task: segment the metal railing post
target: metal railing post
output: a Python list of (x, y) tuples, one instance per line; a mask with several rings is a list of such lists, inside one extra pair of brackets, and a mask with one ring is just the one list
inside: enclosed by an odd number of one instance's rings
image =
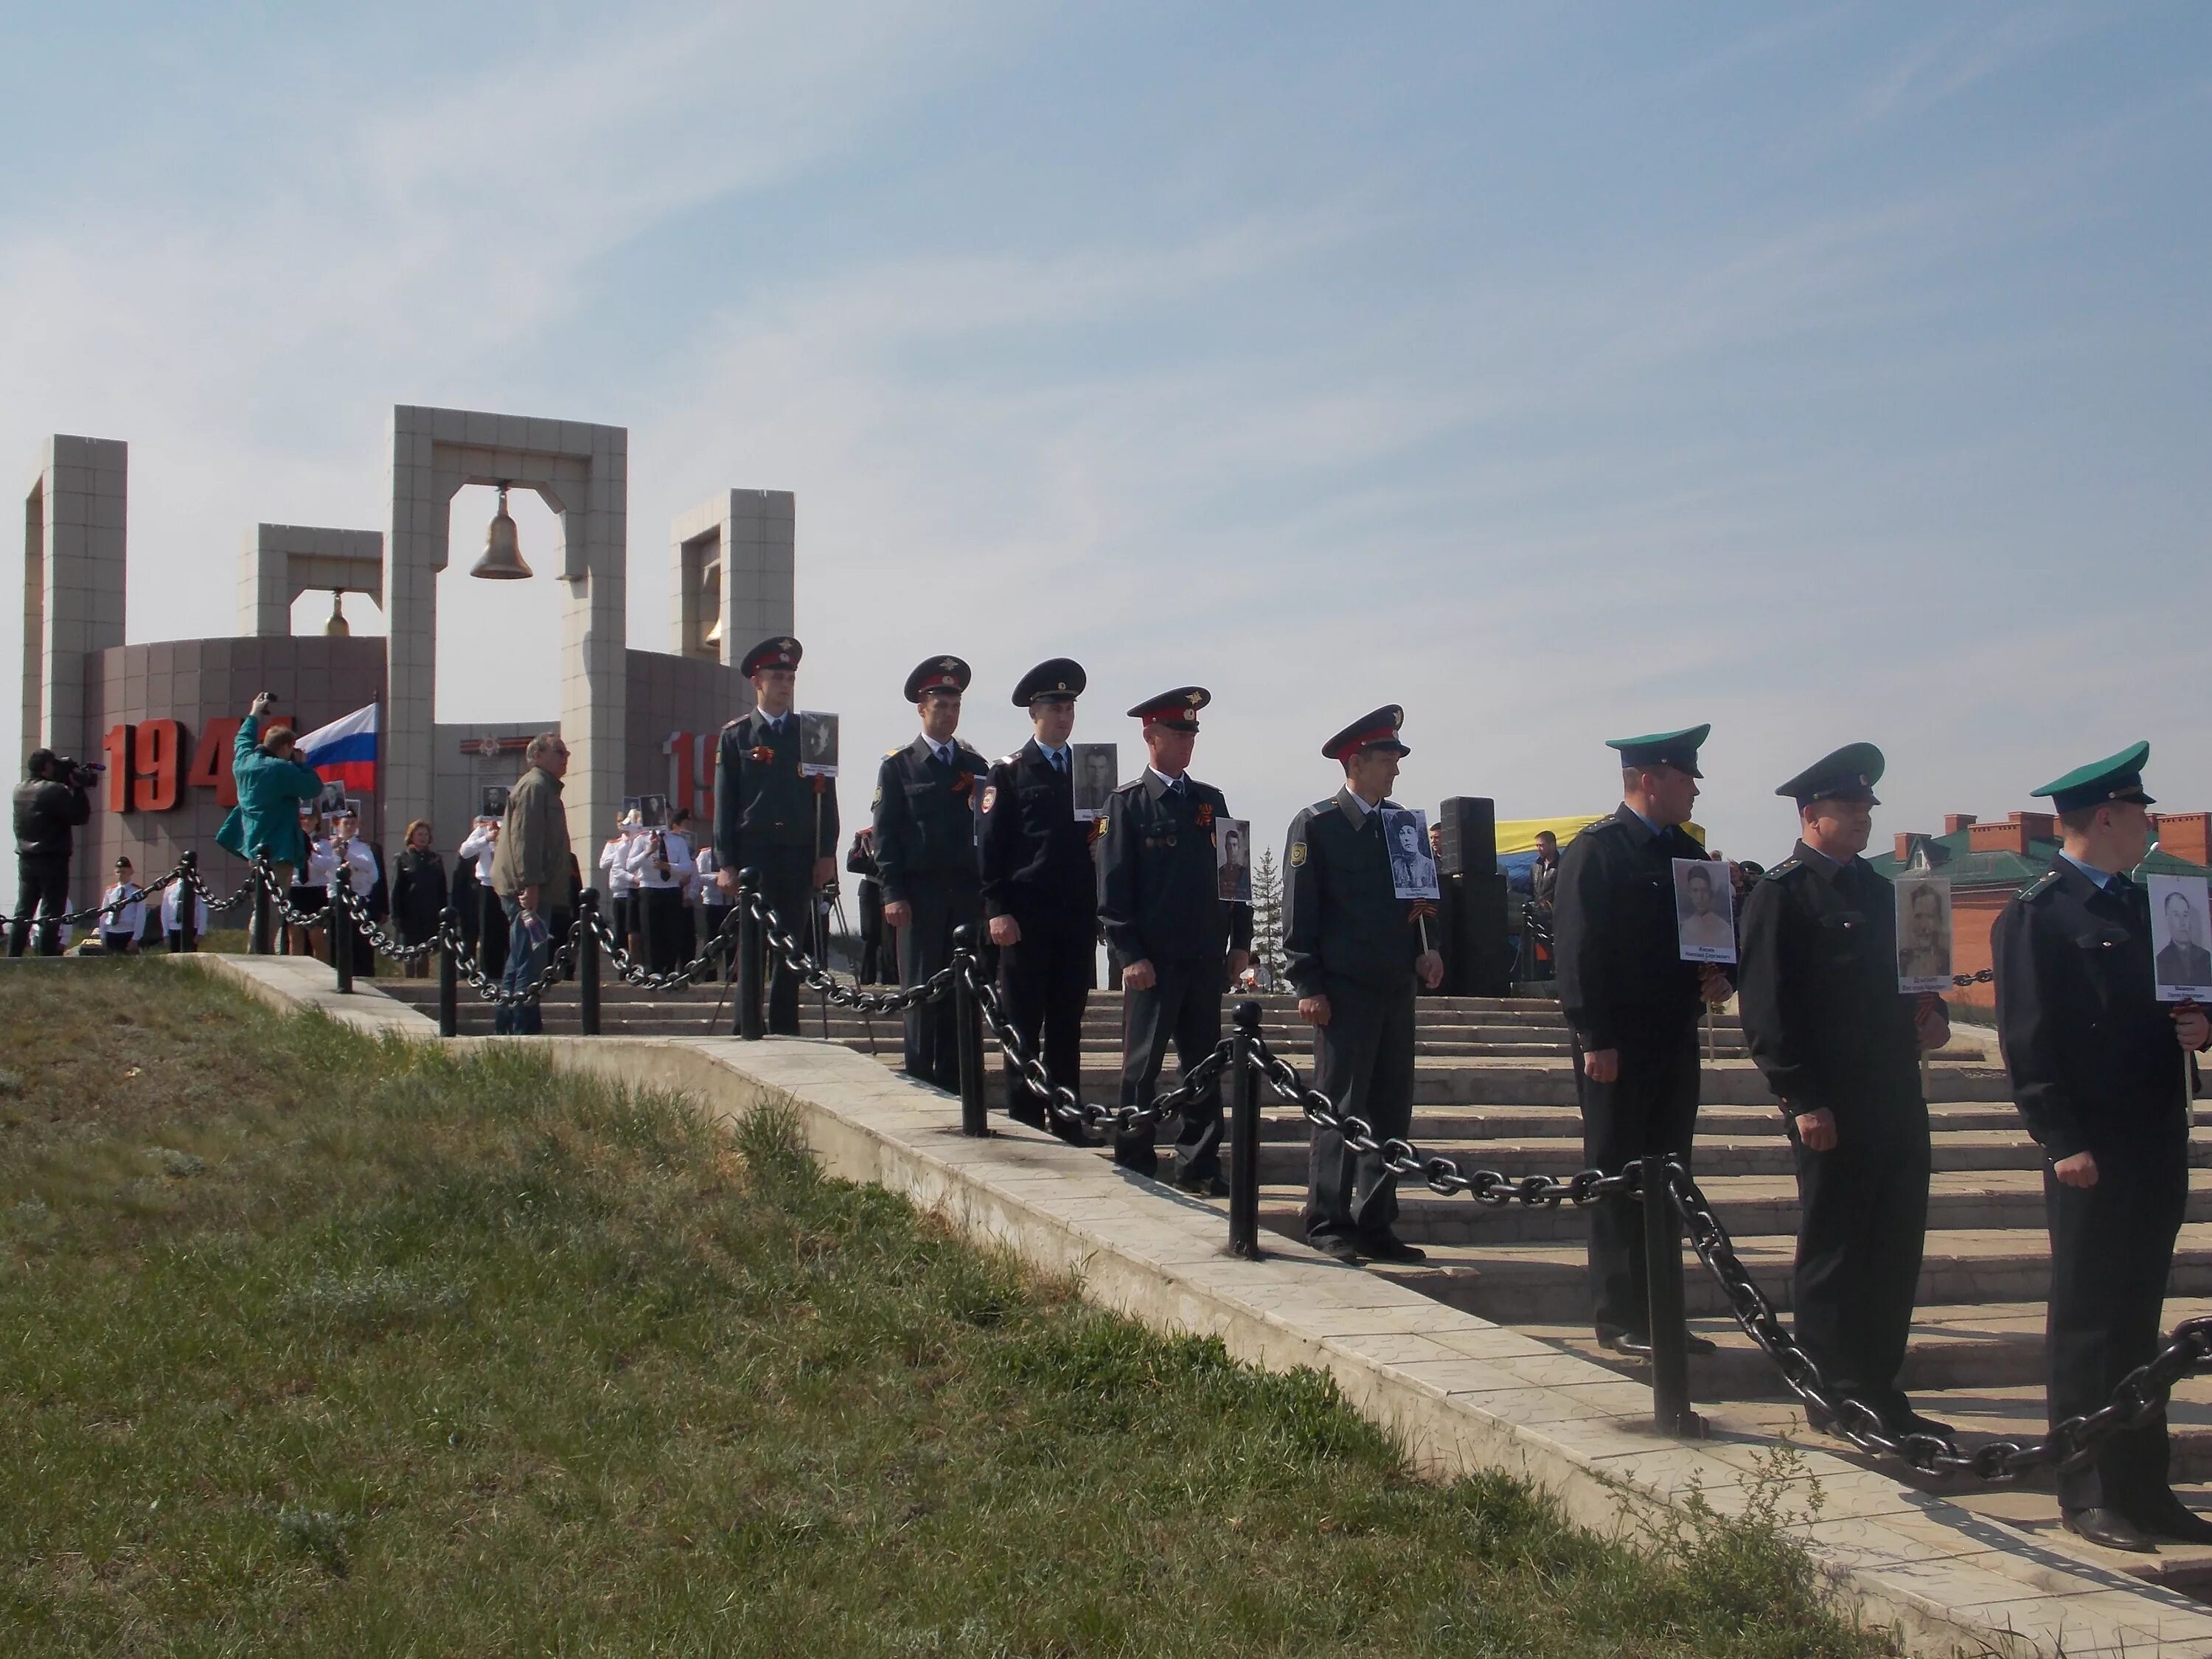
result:
[(738, 900), (740, 906), (737, 1001), (738, 1035), (744, 1041), (760, 1041), (766, 1036), (763, 1010), (764, 928), (750, 902), (758, 891), (758, 872), (749, 869), (740, 872)]
[(265, 848), (255, 850), (253, 870), (254, 875), (248, 946), (249, 954), (262, 955), (273, 954), (270, 925), (272, 915), (268, 884), (264, 878)]
[(1687, 1370), (1686, 1332), (1680, 1226), (1668, 1177), (1668, 1159), (1663, 1154), (1645, 1157), (1639, 1164), (1639, 1200), (1642, 1204), (1652, 1371), (1654, 1422), (1657, 1432), (1677, 1437), (1695, 1437), (1702, 1432), (1702, 1420), (1691, 1407)]
[(1261, 1030), (1261, 1010), (1256, 1000), (1239, 1002), (1233, 1012), (1231, 1068), (1233, 1077), (1231, 1133), (1230, 1253), (1255, 1261), (1261, 1258), (1259, 1243), (1260, 1141), (1261, 1130), (1258, 1067), (1253, 1048)]
[(977, 934), (973, 924), (964, 924), (953, 930), (953, 982), (954, 1018), (963, 1135), (986, 1138), (992, 1133), (988, 1125), (981, 1006), (965, 969), (974, 955)]
[(179, 896), (179, 942), (180, 953), (191, 953), (197, 950), (197, 910), (198, 903), (196, 853), (187, 848), (180, 858), (182, 871), (177, 884)]
[(599, 896), (596, 888), (586, 888), (580, 896), (577, 912), (573, 922), (580, 1032), (586, 1036), (599, 1036), (601, 1030), (601, 965), (599, 939), (596, 929)]
[(438, 934), (438, 1017), (441, 1036), (452, 1037), (458, 1035), (459, 973), (453, 940), (458, 927), (450, 904), (443, 915)]
[(349, 873), (343, 863), (337, 871), (329, 890), (330, 923), (327, 936), (331, 946), (337, 993), (347, 995), (353, 991), (353, 927), (351, 917), (342, 898), (342, 891), (349, 890)]

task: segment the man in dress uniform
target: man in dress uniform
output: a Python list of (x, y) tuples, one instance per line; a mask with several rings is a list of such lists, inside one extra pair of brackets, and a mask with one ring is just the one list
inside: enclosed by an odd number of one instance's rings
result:
[[(800, 775), (800, 722), (792, 708), (802, 647), (794, 638), (776, 635), (753, 647), (740, 665), (755, 688), (756, 709), (724, 726), (718, 744), (715, 808), (716, 881), (725, 893), (735, 895), (741, 871), (754, 869), (781, 930), (808, 949), (813, 938), (814, 895), (835, 882), (835, 854), (840, 834), (834, 779)], [(772, 1034), (799, 1035), (799, 979), (778, 953), (773, 957), (767, 1027)]]
[[(2145, 857), (2151, 830), (2142, 777), (2148, 743), (2073, 771), (2033, 793), (2051, 799), (2061, 828), (2061, 849), (2049, 871), (2007, 904), (1992, 933), (1999, 1036), (2017, 1108), (2045, 1156), (2045, 1190), (2053, 1270), (2047, 1320), (2048, 1409), (2052, 1424), (2101, 1407), (2123, 1376), (2153, 1357), (2160, 1346), (2163, 1296), (2187, 1197), (2190, 1111), (2187, 1054), (2204, 1048), (2212, 1031), (2201, 1008), (2156, 1001), (2148, 900), (2127, 873)], [(2164, 1412), (2109, 1440), (2089, 1466), (2057, 1475), (2063, 1522), (2071, 1532), (2116, 1549), (2151, 1552), (2154, 1538), (2212, 1542), (2212, 1522), (2183, 1506), (2168, 1485), (2168, 1431)]]
[(1779, 1101), (1795, 1159), (1802, 1212), (1796, 1249), (1795, 1332), (1833, 1393), (1873, 1407), (1893, 1431), (1950, 1435), (1949, 1427), (1917, 1414), (1896, 1384), (1907, 1346), (1923, 1245), (1930, 1165), (1929, 1122), (1919, 1073), (1919, 1054), (1948, 1041), (1948, 1012), (1941, 998), (1899, 993), (1893, 889), (1863, 860), (1885, 758), (1871, 743), (1839, 748), (1776, 790), (1797, 803), (1802, 834), (1791, 856), (1765, 872), (1745, 900), (1739, 981), (1741, 1018), (1752, 1054)]
[[(977, 860), (975, 807), (987, 764), (976, 750), (956, 735), (971, 668), (957, 656), (944, 655), (920, 664), (908, 677), (903, 693), (917, 710), (922, 728), (912, 744), (890, 752), (880, 763), (873, 802), (873, 860), (883, 893), (884, 926), (895, 931), (900, 985), (921, 984), (951, 962), (956, 928), (980, 926), (982, 916), (981, 879)], [(950, 1091), (958, 1089), (957, 1032), (952, 997), (905, 1010), (903, 1066), (908, 1075)]]
[[(1334, 796), (1300, 811), (1288, 829), (1284, 912), (1285, 955), (1301, 1016), (1316, 1027), (1316, 1085), (1343, 1112), (1364, 1118), (1378, 1139), (1405, 1137), (1410, 1130), (1414, 1078), (1416, 980), (1433, 989), (1443, 979), (1443, 960), (1434, 950), (1424, 951), (1413, 902), (1396, 898), (1381, 811), (1399, 805), (1387, 795), (1408, 748), (1399, 739), (1403, 709), (1387, 705), (1342, 730), (1323, 745), (1322, 754), (1342, 765), (1345, 783)], [(1340, 1261), (1420, 1261), (1425, 1253), (1395, 1237), (1396, 1179), (1376, 1153), (1354, 1153), (1339, 1132), (1315, 1128), (1310, 1139), (1309, 1191), (1303, 1220), (1309, 1243)]]
[[(1229, 985), (1249, 962), (1253, 920), (1249, 904), (1222, 902), (1216, 839), (1230, 811), (1220, 790), (1187, 775), (1202, 709), (1211, 700), (1206, 689), (1188, 685), (1145, 701), (1127, 712), (1140, 721), (1149, 763), (1139, 778), (1111, 792), (1102, 844), (1100, 920), (1120, 975), (1126, 1016), (1121, 1103), (1138, 1105), (1152, 1097), (1171, 1041), (1183, 1073), (1209, 1056), (1221, 1041), (1221, 1002)], [(1173, 1183), (1186, 1190), (1217, 1197), (1229, 1194), (1220, 1171), (1222, 1103), (1218, 1085), (1183, 1110), (1174, 1156)], [(1150, 1176), (1158, 1173), (1153, 1125), (1115, 1136), (1115, 1163)]]
[[(1052, 1083), (1079, 1092), (1081, 1030), (1087, 991), (1094, 974), (1097, 924), (1096, 868), (1091, 854), (1091, 824), (1076, 818), (1070, 750), (1076, 700), (1087, 683), (1082, 667), (1068, 659), (1040, 663), (1020, 679), (1012, 701), (1030, 712), (1035, 736), (1019, 750), (991, 765), (980, 806), (979, 866), (990, 942), (1000, 949), (1000, 981), (1006, 1012), (1033, 1057), (1039, 1053)], [(1011, 1066), (1007, 1067), (1008, 1109), (1013, 1118), (1082, 1144), (1081, 1128), (1053, 1118)]]
[[(1554, 933), (1561, 1005), (1571, 1032), (1584, 1128), (1584, 1163), (1613, 1175), (1647, 1155), (1665, 1153), (1689, 1168), (1700, 1082), (1698, 1022), (1705, 1004), (1725, 1000), (1730, 981), (1723, 967), (1680, 959), (1671, 860), (1707, 857), (1685, 829), (1698, 792), (1698, 752), (1711, 728), (1700, 726), (1607, 742), (1620, 757), (1625, 799), (1613, 816), (1583, 829), (1562, 855), (1555, 899)], [(1640, 1202), (1620, 1196), (1590, 1206), (1589, 1247), (1595, 1331), (1601, 1346), (1631, 1355), (1650, 1354), (1648, 1289)], [(1710, 1353), (1711, 1342), (1690, 1334), (1689, 1352)]]

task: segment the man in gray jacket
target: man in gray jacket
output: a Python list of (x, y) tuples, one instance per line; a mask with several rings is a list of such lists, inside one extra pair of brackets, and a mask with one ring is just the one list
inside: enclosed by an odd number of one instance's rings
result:
[[(569, 751), (557, 732), (532, 738), (525, 755), (530, 767), (510, 793), (491, 866), (490, 878), (509, 923), (510, 942), (501, 989), (512, 993), (533, 984), (544, 970), (552, 942), (543, 902), (547, 895), (564, 892), (573, 853), (562, 795)], [(535, 1001), (497, 1008), (494, 1030), (500, 1034), (537, 1035), (542, 1032), (541, 1010)]]

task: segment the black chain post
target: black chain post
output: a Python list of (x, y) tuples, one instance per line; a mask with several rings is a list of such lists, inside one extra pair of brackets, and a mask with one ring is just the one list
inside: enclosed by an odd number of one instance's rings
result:
[(740, 871), (738, 901), (741, 906), (738, 971), (737, 1010), (738, 1035), (744, 1041), (760, 1041), (766, 1036), (763, 1002), (765, 951), (763, 925), (753, 906), (758, 890), (759, 873), (753, 869)]
[(196, 921), (198, 901), (196, 853), (187, 848), (181, 855), (179, 872), (178, 878), (179, 951), (187, 955), (197, 950)]
[(352, 920), (345, 901), (349, 893), (349, 872), (341, 863), (330, 890), (328, 938), (336, 977), (337, 993), (349, 995), (353, 990)]
[(576, 968), (580, 1031), (585, 1036), (599, 1036), (601, 1030), (601, 991), (599, 941), (596, 930), (599, 898), (597, 889), (588, 887), (581, 891), (571, 934), (578, 954)]
[(1259, 1073), (1253, 1047), (1261, 1027), (1261, 1007), (1255, 1000), (1241, 1001), (1234, 1009), (1230, 1065), (1233, 1073), (1229, 1248), (1231, 1254), (1252, 1261), (1260, 1260), (1259, 1230), (1260, 1146)]
[(458, 1034), (459, 989), (459, 971), (455, 949), (457, 926), (450, 905), (443, 915), (438, 933), (438, 1016), (440, 1033), (442, 1037), (455, 1037)]
[(1673, 1200), (1665, 1155), (1652, 1155), (1640, 1160), (1638, 1195), (1643, 1206), (1655, 1427), (1660, 1433), (1678, 1437), (1702, 1437), (1704, 1422), (1691, 1407), (1687, 1372), (1686, 1330), (1680, 1225)]
[(980, 1138), (990, 1136), (981, 1009), (968, 972), (975, 956), (977, 932), (972, 924), (963, 924), (953, 930), (952, 986), (963, 1135)]
[(273, 955), (271, 928), (271, 898), (267, 880), (262, 878), (265, 866), (266, 848), (255, 849), (253, 892), (249, 938), (249, 954)]

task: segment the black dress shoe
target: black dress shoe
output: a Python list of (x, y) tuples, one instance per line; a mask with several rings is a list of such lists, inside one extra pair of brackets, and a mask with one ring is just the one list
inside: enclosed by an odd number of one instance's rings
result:
[(1364, 1235), (1359, 1239), (1358, 1248), (1362, 1255), (1380, 1261), (1410, 1264), (1426, 1261), (1425, 1251), (1390, 1234)]
[(1631, 1357), (1649, 1358), (1652, 1352), (1652, 1346), (1649, 1338), (1639, 1334), (1601, 1328), (1596, 1334), (1601, 1347)]
[(2062, 1523), (2065, 1528), (2087, 1540), (2108, 1548), (2135, 1553), (2156, 1553), (2155, 1541), (2118, 1511), (2108, 1508), (2096, 1507), (2080, 1509), (2062, 1509)]
[(1212, 1198), (1225, 1198), (1230, 1196), (1230, 1187), (1225, 1178), (1218, 1174), (1188, 1177), (1178, 1176), (1172, 1183), (1177, 1189), (1193, 1195)]
[(2149, 1512), (2135, 1520), (2141, 1530), (2164, 1539), (2191, 1544), (2212, 1544), (2212, 1520), (2190, 1509), (2170, 1492), (2166, 1503), (2155, 1504)]
[(1717, 1345), (1709, 1339), (1692, 1333), (1686, 1333), (1684, 1340), (1686, 1352), (1692, 1356), (1709, 1356), (1717, 1352)]
[(1349, 1265), (1356, 1265), (1362, 1256), (1359, 1246), (1352, 1238), (1340, 1235), (1327, 1235), (1308, 1240), (1311, 1248), (1334, 1259)]
[(1925, 1416), (1914, 1410), (1907, 1409), (1888, 1414), (1887, 1420), (1893, 1430), (1900, 1433), (1930, 1436), (1948, 1439), (1954, 1439), (1958, 1431), (1954, 1425)]

